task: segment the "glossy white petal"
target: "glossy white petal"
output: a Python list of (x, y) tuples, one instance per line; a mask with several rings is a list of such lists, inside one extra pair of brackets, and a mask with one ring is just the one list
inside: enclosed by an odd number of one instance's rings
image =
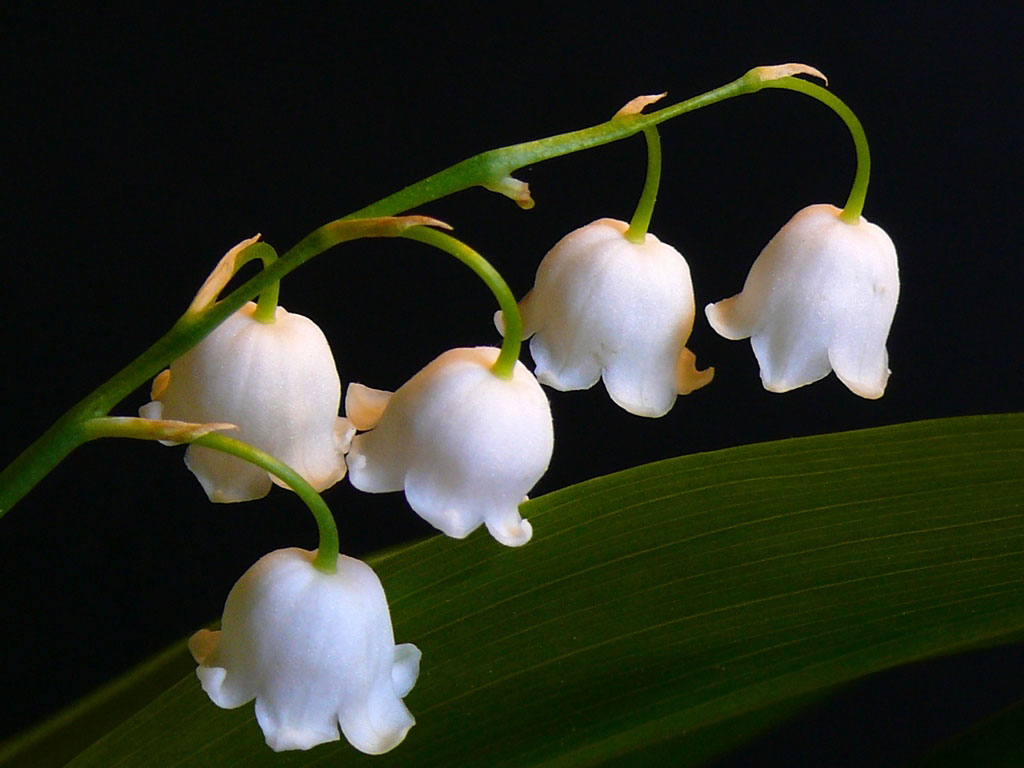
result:
[(459, 348), (443, 353), (388, 398), (361, 385), (351, 384), (345, 401), (361, 414), (374, 413), (367, 403), (385, 404), (374, 429), (354, 436), (349, 457), (349, 477), (354, 487), (371, 493), (404, 490), (410, 506), (422, 517), (449, 536), (463, 538), (483, 523), (497, 540), (509, 546), (523, 545), (532, 536), (532, 527), (519, 516), (518, 505), (547, 469), (553, 450), (553, 429), (548, 401), (534, 376), (518, 361), (511, 380), (500, 379), (489, 370), (500, 351), (492, 347)]
[(341, 555), (336, 574), (326, 574), (313, 567), (315, 552), (292, 548), (274, 551), (260, 559), (238, 580), (227, 598), (220, 631), (200, 630), (188, 644), (199, 666), (197, 672), (203, 688), (215, 704), (224, 708), (236, 708), (255, 698), (255, 715), (269, 746), (276, 751), (307, 748), (339, 739), (339, 724), (347, 740), (360, 751), (377, 755), (398, 746), (415, 721), (401, 699), (412, 687), (418, 675), (420, 652), (411, 643), (395, 646), (388, 607), (380, 581), (368, 564)]
[[(326, 337), (311, 320), (277, 307), (275, 323), (264, 324), (252, 318), (257, 305), (250, 302), (226, 320), (190, 351), (170, 365), (169, 380), (166, 373), (154, 381), (154, 401), (139, 411), (145, 417), (200, 422), (229, 422), (240, 428), (230, 435), (267, 452), (292, 467), (319, 491), (331, 486), (345, 475), (344, 454), (354, 429), (338, 415), (341, 391), (339, 376)], [(273, 478), (261, 469), (238, 458), (199, 446), (189, 446), (184, 460), (213, 501), (228, 502), (260, 498), (269, 492)]]
[[(613, 401), (633, 414), (659, 418), (671, 409), (678, 394), (685, 394), (710, 382), (714, 370), (697, 371), (693, 354), (685, 346), (694, 322), (695, 303), (688, 263), (678, 251), (647, 233), (644, 244), (633, 244), (624, 238), (628, 223), (602, 218), (572, 232), (556, 244), (540, 263), (533, 290), (520, 302), (526, 336), (533, 335), (530, 346), (539, 382), (563, 391), (590, 388), (601, 377)], [(495, 319), (500, 330), (504, 328), (500, 317)]]
[(885, 231), (862, 218), (854, 225), (841, 221), (837, 207), (821, 204), (802, 209), (774, 236), (755, 261), (740, 294), (705, 307), (710, 324), (722, 336), (735, 340), (750, 337), (765, 389), (781, 393), (823, 378), (832, 370), (851, 391), (865, 398), (879, 398), (884, 392), (889, 374), (886, 341), (898, 301), (899, 281), (896, 249)]

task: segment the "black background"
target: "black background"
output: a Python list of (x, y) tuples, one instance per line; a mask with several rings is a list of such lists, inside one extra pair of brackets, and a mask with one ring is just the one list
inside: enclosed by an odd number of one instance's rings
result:
[[(1020, 213), (1021, 7), (1011, 2), (945, 8), (929, 5), (641, 4), (497, 5), (484, 13), (450, 5), (223, 9), (221, 13), (48, 6), (4, 11), (5, 155), (0, 400), (7, 416), (0, 438), (0, 464), (12, 458), (60, 413), (130, 360), (170, 326), (224, 250), (258, 231), (282, 252), (310, 230), (477, 151), (602, 122), (633, 96), (667, 90), (673, 102), (726, 82), (758, 64), (804, 61), (820, 68), (866, 126), (875, 162), (865, 216), (890, 232), (901, 257), (902, 294), (889, 344), (892, 377), (884, 399), (869, 403), (850, 394), (834, 377), (782, 396), (762, 391), (749, 345), (717, 338), (700, 314), (689, 347), (718, 373), (712, 385), (683, 399), (660, 421), (632, 417), (613, 406), (600, 386), (586, 393), (550, 393), (556, 427), (556, 457), (533, 495), (646, 461), (755, 441), (953, 415), (1018, 410), (1022, 407)], [(262, 502), (212, 507), (181, 462), (181, 449), (110, 440), (80, 448), (0, 523), (0, 607), (4, 714), (0, 735), (17, 731), (217, 616), (232, 583), (260, 554), (285, 545), (316, 546), (311, 521), (295, 497), (276, 489)], [(651, 230), (688, 256), (699, 306), (737, 292), (757, 251), (794, 212), (812, 202), (844, 203), (855, 164), (847, 130), (826, 108), (798, 94), (770, 91), (722, 104), (663, 125), (664, 179)], [(366, 241), (325, 254), (283, 282), (281, 304), (317, 320), (332, 343), (342, 378), (392, 390), (447, 347), (496, 343), (491, 296), (462, 265), (414, 242)], [(879, 675), (722, 765), (892, 765), (1024, 693), (1024, 663), (1019, 647)], [(538, 204), (531, 212), (477, 188), (420, 209), (454, 224), (458, 236), (487, 255), (521, 297), (543, 253), (563, 234), (602, 215), (628, 219), (643, 180), (644, 142), (636, 138), (522, 170)], [(328, 493), (349, 555), (432, 533), (395, 495), (366, 497), (344, 483)], [(133, 416), (149, 393), (140, 389), (116, 411)]]

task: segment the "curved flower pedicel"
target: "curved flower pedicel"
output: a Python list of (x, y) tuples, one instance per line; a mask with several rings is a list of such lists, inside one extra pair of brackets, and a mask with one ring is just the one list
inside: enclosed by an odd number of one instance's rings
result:
[[(612, 400), (630, 413), (648, 417), (662, 417), (672, 408), (678, 394), (687, 394), (711, 381), (714, 369), (696, 370), (694, 354), (685, 346), (694, 324), (695, 304), (690, 271), (683, 255), (648, 232), (638, 244), (627, 239), (628, 223), (604, 217), (576, 230), (560, 240), (543, 259), (538, 270), (534, 287), (519, 304), (526, 336), (533, 336), (530, 345), (538, 381), (561, 391), (588, 389), (601, 377)], [(503, 332), (503, 320), (498, 313), (496, 323)]]
[(735, 340), (750, 337), (765, 389), (781, 393), (821, 379), (832, 370), (849, 389), (862, 397), (873, 399), (883, 396), (889, 374), (886, 341), (898, 301), (899, 283), (896, 250), (886, 232), (861, 217), (853, 224), (841, 219), (839, 208), (821, 203), (802, 209), (776, 234), (754, 262), (740, 295), (706, 306), (709, 323), (722, 336)]
[(220, 631), (199, 630), (189, 642), (203, 689), (217, 706), (234, 709), (255, 698), (255, 715), (269, 746), (276, 751), (304, 749), (339, 739), (338, 725), (352, 746), (370, 755), (386, 752), (400, 744), (415, 721), (402, 701), (418, 678), (420, 651), (412, 644), (395, 645), (388, 607), (380, 581), (369, 565), (349, 557), (339, 556), (336, 573), (326, 573), (313, 566), (316, 553), (291, 547), (266, 554), (240, 578), (227, 597)]
[[(329, 487), (345, 476), (344, 454), (353, 431), (347, 421), (338, 417), (341, 393), (339, 376), (326, 337), (310, 319), (277, 307), (271, 324), (255, 320), (256, 304), (249, 302), (153, 380), (152, 401), (140, 410), (142, 417), (197, 422), (227, 422), (237, 426), (236, 437), (267, 452), (296, 469), (318, 491)], [(238, 458), (192, 444), (185, 454), (186, 464), (199, 480), (212, 502), (234, 502), (261, 498), (270, 491), (273, 475)]]
[(348, 459), (350, 480), (357, 489), (370, 492), (404, 491), (410, 506), (423, 518), (449, 536), (462, 539), (483, 523), (500, 543), (513, 547), (527, 543), (533, 532), (529, 522), (521, 519), (518, 506), (547, 468), (553, 451), (553, 426), (548, 401), (534, 376), (517, 360), (511, 378), (498, 377), (491, 369), (500, 351), (491, 347), (449, 349), (420, 371), (393, 394), (351, 383), (346, 396), (346, 414), (356, 428), (367, 432), (354, 436)]

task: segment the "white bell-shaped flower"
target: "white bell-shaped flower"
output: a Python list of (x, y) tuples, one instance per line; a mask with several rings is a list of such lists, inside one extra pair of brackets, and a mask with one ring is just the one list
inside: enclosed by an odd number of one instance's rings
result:
[(553, 429), (549, 403), (535, 377), (517, 360), (512, 379), (501, 379), (490, 370), (500, 351), (492, 347), (449, 349), (392, 394), (351, 383), (346, 394), (346, 414), (357, 430), (371, 430), (354, 436), (348, 458), (350, 479), (355, 488), (372, 493), (403, 490), (411, 507), (423, 518), (449, 536), (462, 539), (482, 523), (501, 544), (515, 547), (529, 541), (533, 527), (519, 516), (518, 506), (548, 467), (553, 449)]
[(886, 341), (898, 301), (899, 281), (896, 250), (888, 234), (862, 217), (852, 225), (839, 219), (840, 210), (832, 205), (818, 204), (803, 208), (772, 238), (752, 266), (741, 294), (705, 307), (708, 320), (717, 332), (732, 341), (750, 337), (765, 389), (781, 393), (821, 379), (832, 370), (853, 393), (872, 400), (883, 395), (889, 374)]
[[(342, 385), (325, 335), (310, 319), (277, 307), (274, 323), (262, 323), (252, 317), (257, 305), (250, 301), (154, 380), (151, 402), (139, 410), (142, 417), (193, 422), (227, 422), (239, 428), (230, 435), (255, 446), (291, 466), (318, 491), (329, 487), (345, 476), (344, 455), (353, 431), (347, 420), (338, 417)], [(213, 502), (237, 502), (264, 497), (277, 479), (251, 463), (211, 449), (193, 445), (186, 450), (185, 461)]]
[[(566, 235), (547, 253), (537, 270), (535, 286), (519, 304), (526, 337), (533, 335), (530, 346), (538, 381), (561, 391), (588, 389), (601, 377), (612, 400), (630, 413), (650, 417), (662, 417), (672, 408), (678, 394), (687, 394), (711, 381), (714, 369), (696, 370), (694, 354), (685, 346), (693, 327), (695, 311), (694, 293), (688, 263), (677, 250), (648, 233), (643, 244), (633, 244), (624, 237), (628, 223), (608, 218), (597, 220)], [(499, 311), (495, 323), (503, 333), (504, 323)]]
[(388, 606), (379, 578), (366, 563), (340, 555), (335, 574), (326, 574), (312, 565), (316, 553), (291, 547), (266, 554), (241, 577), (227, 597), (220, 631), (199, 630), (190, 640), (189, 647), (199, 665), (197, 673), (204, 690), (218, 707), (233, 709), (255, 699), (255, 716), (272, 750), (307, 749), (339, 738), (339, 724), (348, 742), (369, 755), (387, 752), (402, 741), (415, 721), (402, 701), (418, 677), (420, 651), (412, 644), (395, 645)]

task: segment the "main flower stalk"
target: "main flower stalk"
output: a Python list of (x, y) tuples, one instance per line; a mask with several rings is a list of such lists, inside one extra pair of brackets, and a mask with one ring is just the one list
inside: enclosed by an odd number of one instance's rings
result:
[[(809, 84), (793, 79), (792, 74), (820, 74), (803, 64), (755, 68), (736, 80), (679, 103), (648, 114), (617, 114), (607, 121), (591, 127), (480, 153), (316, 230), (224, 298), (201, 311), (185, 314), (173, 327), (142, 354), (73, 407), (0, 473), (0, 518), (87, 437), (82, 425), (89, 419), (106, 416), (112, 408), (210, 333), (218, 324), (262, 292), (269, 304), (274, 293), (270, 287), (298, 266), (339, 243), (358, 238), (399, 236), (412, 226), (438, 223), (423, 217), (387, 218), (476, 185), (513, 197), (523, 208), (532, 205), (527, 186), (511, 177), (513, 172), (526, 166), (623, 139), (678, 116), (741, 95), (753, 93), (764, 87), (788, 87), (824, 100)], [(859, 189), (866, 188), (866, 166), (862, 162), (857, 178), (864, 177)], [(851, 195), (850, 213), (857, 205), (855, 195)], [(502, 366), (508, 366), (508, 352)]]
[(420, 216), (333, 221), (313, 231), (285, 254), (220, 300), (197, 312), (186, 312), (171, 329), (128, 365), (70, 409), (0, 473), (0, 518), (5, 514), (72, 451), (87, 440), (83, 425), (89, 419), (106, 416), (112, 408), (208, 335), (216, 327), (259, 293), (308, 260), (340, 243), (365, 237), (396, 237), (409, 227), (441, 225), (436, 220)]

